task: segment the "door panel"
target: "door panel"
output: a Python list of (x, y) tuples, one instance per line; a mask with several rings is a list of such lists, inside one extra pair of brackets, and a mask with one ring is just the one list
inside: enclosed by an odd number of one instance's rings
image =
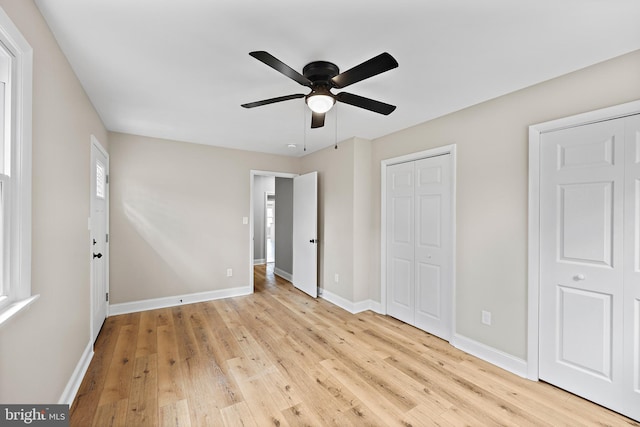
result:
[(451, 247), (452, 243), (451, 228), (451, 156), (447, 154), (415, 161), (416, 181), (416, 234), (418, 238), (415, 246), (416, 292), (416, 302), (415, 326), (444, 339), (448, 340), (450, 336), (450, 323), (452, 291), (451, 262)]
[(413, 201), (412, 197), (399, 196), (392, 199), (392, 213), (394, 226), (392, 233), (392, 243), (397, 244), (412, 244), (413, 240), (413, 229), (412, 225), (413, 217)]
[[(588, 374), (598, 376), (607, 380), (611, 380), (611, 327), (612, 299), (609, 295), (561, 286), (558, 289), (559, 310), (558, 321), (558, 360), (574, 369), (581, 370)], [(584, 331), (589, 331), (586, 335)]]
[(400, 312), (407, 310), (407, 317), (412, 318), (411, 312), (413, 311), (413, 286), (411, 282), (412, 275), (412, 263), (405, 259), (397, 258), (392, 260), (392, 270), (391, 274), (394, 285), (394, 290), (391, 296), (391, 299), (394, 306), (397, 306)]
[(623, 373), (623, 262), (624, 150), (624, 121), (612, 120), (543, 134), (541, 139), (540, 220), (541, 239), (540, 250), (541, 267), (540, 276), (540, 378), (565, 389), (607, 406), (617, 404), (620, 398)]
[(597, 139), (583, 144), (577, 144), (573, 141), (567, 141), (567, 143), (559, 142), (558, 145), (559, 154), (558, 159), (559, 169), (586, 167), (586, 168), (602, 166), (613, 166), (613, 153), (614, 139), (612, 135), (601, 139)]
[(415, 240), (414, 213), (414, 167), (412, 163), (404, 163), (387, 167), (387, 235), (389, 236), (387, 244), (387, 283), (388, 293), (387, 310), (388, 314), (398, 319), (411, 324), (414, 324), (414, 282), (415, 278), (414, 265), (414, 244)]
[(294, 286), (311, 296), (317, 299), (317, 180), (317, 172), (312, 172), (294, 178), (293, 187), (293, 280)]
[(441, 270), (440, 266), (419, 262), (417, 271), (416, 306), (417, 316), (428, 317), (435, 319), (441, 319), (442, 307), (442, 298), (441, 296), (443, 285), (441, 278)]
[(421, 246), (430, 246), (436, 248), (441, 248), (441, 236), (442, 226), (441, 222), (442, 208), (441, 195), (436, 194), (434, 195), (423, 195), (419, 197), (419, 201), (420, 205), (418, 211), (421, 214), (419, 220), (421, 225), (420, 230), (419, 241)]
[(612, 260), (613, 200), (613, 182), (600, 182), (598, 183), (582, 183), (558, 186), (559, 190), (558, 217), (560, 241), (560, 260), (565, 261), (571, 261), (611, 267)]

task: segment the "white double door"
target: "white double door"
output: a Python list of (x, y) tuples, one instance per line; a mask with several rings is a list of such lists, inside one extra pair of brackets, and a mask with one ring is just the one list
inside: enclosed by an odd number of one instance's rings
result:
[(640, 115), (636, 115), (543, 134), (541, 139), (540, 222), (541, 237), (539, 375), (541, 379), (636, 419), (640, 419)]
[(452, 221), (451, 154), (439, 156), (388, 166), (386, 184), (386, 230), (387, 254), (386, 258), (387, 314), (449, 341), (451, 332), (452, 284)]

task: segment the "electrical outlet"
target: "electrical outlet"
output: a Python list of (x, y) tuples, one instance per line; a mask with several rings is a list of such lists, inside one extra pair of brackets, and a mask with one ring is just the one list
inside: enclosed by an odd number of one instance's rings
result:
[(232, 269), (230, 268), (228, 268), (226, 273), (227, 277), (232, 277), (233, 273), (232, 274)]
[(490, 326), (492, 322), (491, 316), (491, 312), (483, 310), (482, 313), (482, 323)]
[(337, 272), (334, 276), (334, 280), (336, 284), (337, 283), (339, 282), (339, 275)]

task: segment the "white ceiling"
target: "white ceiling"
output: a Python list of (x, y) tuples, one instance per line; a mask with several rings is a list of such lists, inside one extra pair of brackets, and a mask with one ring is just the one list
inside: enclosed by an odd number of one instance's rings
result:
[[(324, 0), (316, 3), (288, 0), (35, 0), (38, 6), (107, 128), (113, 131), (300, 157), (306, 140), (307, 154), (352, 136), (373, 139), (522, 88), (640, 48), (640, 0)], [(388, 117), (340, 103), (335, 113), (328, 113), (325, 128), (310, 130), (310, 116), (302, 98), (252, 109), (241, 108), (239, 104), (295, 93), (305, 93), (309, 90), (247, 55), (253, 50), (265, 50), (298, 71), (311, 61), (324, 60), (337, 64), (343, 71), (385, 51), (396, 57), (400, 67), (350, 86), (347, 91), (398, 106)], [(291, 143), (299, 145), (295, 150), (286, 147)]]

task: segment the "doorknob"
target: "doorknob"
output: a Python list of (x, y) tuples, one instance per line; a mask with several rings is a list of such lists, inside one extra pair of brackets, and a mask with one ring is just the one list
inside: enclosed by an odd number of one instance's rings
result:
[(102, 254), (100, 253), (97, 254), (93, 253), (93, 258), (101, 258), (102, 256)]
[(586, 279), (584, 278), (586, 278), (584, 274), (579, 274), (575, 276), (574, 275), (574, 280), (577, 281), (581, 281)]

